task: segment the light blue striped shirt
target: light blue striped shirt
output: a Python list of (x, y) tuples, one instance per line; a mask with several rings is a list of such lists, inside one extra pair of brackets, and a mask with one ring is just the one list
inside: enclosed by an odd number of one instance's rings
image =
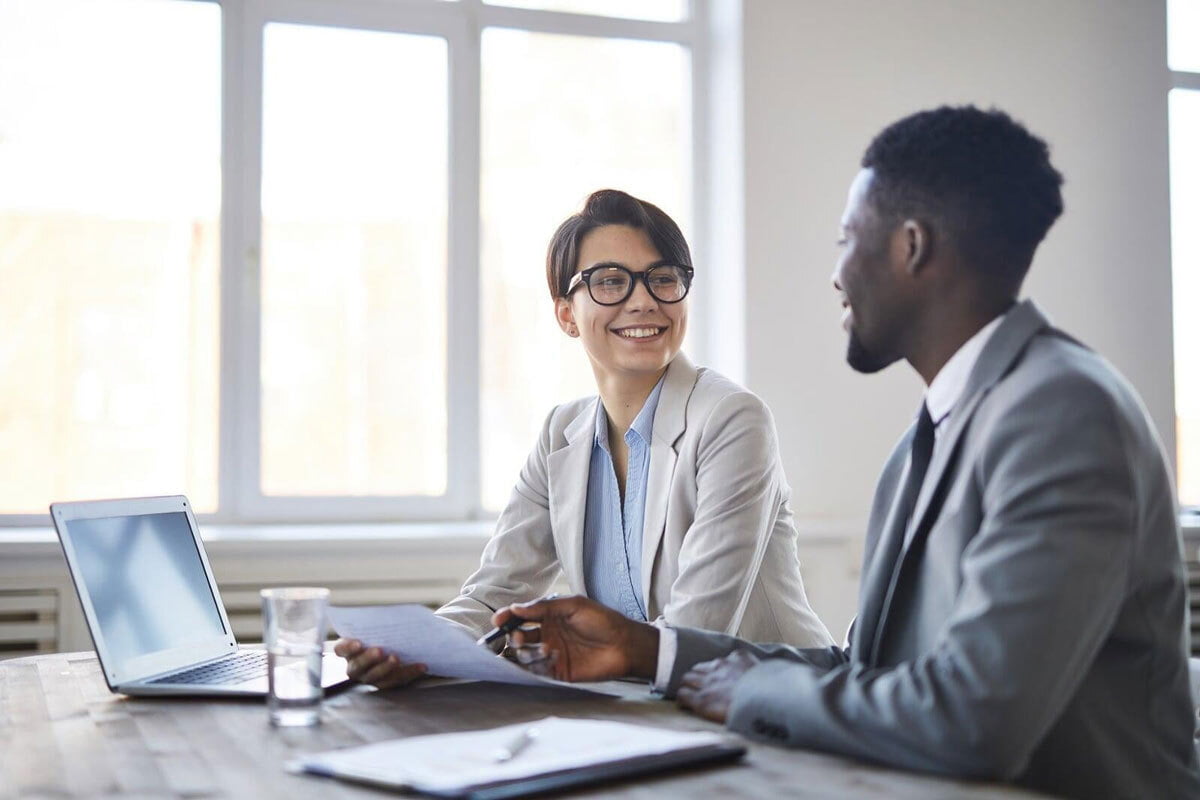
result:
[(663, 383), (661, 379), (648, 397), (624, 438), (629, 451), (623, 508), (608, 441), (608, 422), (603, 403), (597, 403), (594, 441), (589, 472), (585, 518), (583, 565), (587, 596), (635, 620), (647, 620), (646, 608), (641, 588), (641, 552), (653, 422)]

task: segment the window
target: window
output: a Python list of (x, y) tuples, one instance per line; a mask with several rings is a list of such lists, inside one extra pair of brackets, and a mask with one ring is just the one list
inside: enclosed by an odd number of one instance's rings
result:
[[(551, 314), (542, 264), (552, 226), (579, 207), (592, 188), (619, 187), (662, 206), (687, 232), (690, 227), (689, 68), (686, 50), (676, 43), (559, 35), (510, 29), (484, 30), (482, 53), (482, 217), (481, 260), (484, 304), (482, 322), (482, 496), (486, 509), (501, 509), (549, 408), (547, 398), (569, 399), (596, 391), (578, 340), (563, 337)], [(557, 65), (549, 74), (543, 65)]]
[(1169, 95), (1170, 174), (1171, 200), (1176, 401), (1179, 499), (1182, 506), (1200, 506), (1200, 316), (1195, 312), (1200, 297), (1200, 231), (1194, 223), (1200, 216), (1200, 151), (1195, 144), (1200, 141), (1200, 0), (1168, 0), (1168, 59), (1172, 75), (1172, 88)]
[(219, 267), (221, 167), (220, 83), (221, 15), (216, 5), (125, 0), (8, 0), (0, 4), (0, 285), (0, 514), (43, 514), (50, 500), (187, 490), (196, 509), (214, 512), (218, 506)]
[(261, 490), (265, 496), (440, 496), (446, 492), (447, 146), (447, 41), (439, 37), (268, 22), (264, 35), (261, 254)]
[(707, 244), (695, 238), (706, 136), (707, 0), (43, 0), (0, 2), (0, 280), (0, 454), (0, 524), (37, 524), (50, 501), (185, 492), (208, 521), (467, 519), (485, 517), (502, 507), (550, 406), (595, 390), (585, 356), (555, 326), (544, 280), (544, 249), (555, 226), (597, 188), (620, 187), (653, 201), (678, 220), (700, 258)]

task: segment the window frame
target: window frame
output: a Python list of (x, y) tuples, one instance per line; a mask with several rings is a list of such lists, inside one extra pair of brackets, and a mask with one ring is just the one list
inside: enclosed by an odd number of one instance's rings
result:
[[(693, 254), (698, 265), (719, 257), (722, 270), (705, 270), (706, 290), (693, 298), (691, 313), (696, 320), (689, 349), (700, 362), (720, 361), (724, 373), (742, 378), (744, 328), (740, 76), (741, 0), (688, 0), (686, 18), (673, 23), (491, 5), (481, 0), (187, 0), (221, 5), (221, 160), (218, 472), (216, 511), (196, 515), (199, 522), (209, 524), (424, 522), (472, 522), (495, 517), (482, 506), (480, 402), (481, 398), (480, 285), (481, 57), (483, 32), (489, 28), (510, 28), (550, 34), (667, 42), (684, 46), (690, 59), (690, 146)], [(265, 25), (275, 22), (437, 36), (448, 41), (447, 363), (447, 493), (441, 496), (264, 496), (260, 484), (261, 454), (261, 205), (263, 50)], [(0, 528), (45, 526), (48, 514), (0, 514)], [(720, 193), (722, 216), (714, 214), (715, 193)]]
[[(686, 19), (676, 22), (658, 22), (496, 6), (473, 0), (223, 0), (223, 103), (222, 354), (218, 510), (199, 517), (204, 522), (330, 522), (400, 520), (444, 521), (484, 519), (491, 516), (482, 506), (480, 403), (480, 285), (481, 59), (483, 31), (496, 26), (552, 34), (672, 42), (688, 49), (691, 62), (691, 154), (695, 229), (704, 230), (705, 158), (707, 135), (707, 0), (691, 0)], [(447, 289), (447, 492), (441, 496), (264, 496), (261, 491), (261, 325), (260, 214), (262, 129), (263, 43), (265, 25), (277, 22), (439, 36), (448, 42), (449, 103)], [(700, 259), (705, 245), (695, 243)]]
[[(463, 15), (447, 15), (438, 0), (410, 1), (388, 4), (370, 0), (224, 0), (223, 11), (222, 139), (223, 159), (221, 307), (222, 355), (217, 511), (197, 516), (201, 522), (332, 522), (401, 519), (441, 520), (462, 519), (478, 482), (478, 469), (470, 467), (470, 440), (477, 437), (476, 377), (477, 359), (468, 343), (478, 336), (478, 296), (471, 282), (478, 270), (477, 236), (470, 230), (479, 206), (471, 191), (478, 188), (478, 157), (469, 162), (472, 141), (478, 153), (478, 111), (470, 109), (469, 97), (478, 95), (478, 56), (472, 58), (469, 26)], [(261, 492), (261, 216), (263, 57), (265, 26), (271, 23), (302, 24), (441, 37), (447, 40), (450, 144), (448, 152), (447, 269), (447, 329), (447, 477), (447, 493), (438, 497), (399, 496), (267, 496)]]
[[(689, 0), (687, 17), (674, 23), (489, 5), (481, 0), (191, 0), (221, 5), (221, 162), (218, 474), (216, 511), (197, 515), (200, 523), (227, 524), (473, 521), (493, 517), (482, 506), (480, 446), (480, 283), (481, 57), (483, 32), (489, 28), (506, 28), (553, 34), (677, 43), (687, 50), (691, 66), (690, 145), (694, 237), (692, 247), (697, 263), (707, 263), (708, 252), (728, 254), (740, 245), (740, 195), (727, 201), (738, 219), (716, 221), (711, 203), (713, 165), (721, 189), (739, 188), (740, 171), (728, 169), (729, 156), (714, 160), (711, 131), (737, 147), (741, 138), (720, 131), (729, 126), (714, 116), (710, 94), (728, 97), (728, 77), (714, 85), (711, 72), (712, 21), (740, 23), (740, 4), (722, 0)], [(447, 363), (447, 493), (441, 496), (264, 496), (260, 484), (261, 452), (261, 207), (263, 52), (265, 25), (276, 22), (436, 36), (448, 41)], [(690, 347), (698, 358), (728, 346), (730, 324), (739, 325), (741, 310), (723, 309), (733, 322), (718, 320), (715, 298), (704, 292), (694, 300), (692, 314), (702, 320)], [(0, 514), (0, 527), (43, 526), (49, 517), (43, 514)], [(713, 285), (735, 286), (741, 274), (740, 259), (733, 257)], [(715, 54), (722, 65), (732, 62), (726, 46)], [(739, 377), (741, 362), (734, 356), (726, 370)], [(734, 125), (740, 124), (740, 107), (733, 115)]]

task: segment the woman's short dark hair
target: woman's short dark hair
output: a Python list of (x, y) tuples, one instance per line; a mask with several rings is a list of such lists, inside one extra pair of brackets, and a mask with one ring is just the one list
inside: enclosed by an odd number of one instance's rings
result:
[(655, 205), (618, 190), (604, 189), (592, 193), (587, 199), (582, 210), (568, 218), (555, 231), (548, 248), (546, 264), (547, 284), (553, 299), (564, 297), (571, 278), (577, 270), (580, 245), (587, 234), (597, 228), (607, 225), (623, 225), (644, 231), (663, 259), (670, 263), (688, 267), (692, 267), (689, 247), (678, 225), (664, 212)]

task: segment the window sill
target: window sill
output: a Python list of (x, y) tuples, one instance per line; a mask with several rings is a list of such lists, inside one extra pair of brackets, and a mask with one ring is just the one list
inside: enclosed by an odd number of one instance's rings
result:
[[(232, 524), (201, 524), (201, 533), (206, 544), (225, 551), (291, 545), (292, 550), (308, 550), (366, 549), (383, 545), (402, 548), (412, 552), (450, 552), (467, 549), (478, 551), (494, 532), (495, 519), (470, 521), (413, 523)], [(6, 555), (44, 555), (48, 552), (58, 552), (59, 546), (54, 529), (48, 526), (0, 527), (0, 549)], [(798, 519), (800, 542), (834, 544), (856, 538), (860, 525), (814, 522)], [(1200, 547), (1200, 510), (1187, 510), (1180, 513), (1180, 522), (1185, 543)]]
[[(436, 551), (441, 553), (470, 549), (478, 552), (493, 532), (495, 520), (465, 522), (370, 524), (263, 524), (255, 525), (201, 524), (201, 535), (208, 548), (229, 552), (287, 546), (290, 551), (362, 550), (380, 546), (399, 547), (409, 552)], [(53, 527), (27, 527), (0, 528), (0, 548), (6, 556), (43, 555), (60, 549)]]

